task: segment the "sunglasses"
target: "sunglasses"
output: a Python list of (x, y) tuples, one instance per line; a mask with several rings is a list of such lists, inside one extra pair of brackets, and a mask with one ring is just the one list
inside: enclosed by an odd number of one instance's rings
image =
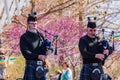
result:
[(96, 32), (96, 29), (89, 29), (90, 32)]
[(37, 22), (30, 22), (27, 24), (37, 24)]

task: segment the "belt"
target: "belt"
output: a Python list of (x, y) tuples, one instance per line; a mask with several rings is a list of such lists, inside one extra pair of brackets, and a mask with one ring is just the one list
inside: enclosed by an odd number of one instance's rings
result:
[(40, 60), (36, 61), (32, 60), (26, 60), (26, 63), (29, 64), (35, 64), (40, 65), (44, 65), (44, 62)]
[(101, 66), (103, 64), (101, 63), (88, 63), (89, 65), (96, 66)]
[(103, 64), (101, 63), (89, 63), (93, 66), (101, 66)]

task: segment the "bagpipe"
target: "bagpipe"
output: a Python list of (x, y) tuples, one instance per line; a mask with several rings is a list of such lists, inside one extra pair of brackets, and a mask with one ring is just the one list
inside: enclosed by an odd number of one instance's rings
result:
[[(109, 42), (105, 37), (105, 31), (106, 30), (102, 29), (102, 39), (99, 40), (100, 53), (101, 52), (102, 54), (104, 50), (108, 49), (110, 54), (106, 55), (108, 54), (104, 54), (104, 57), (105, 55), (103, 62), (102, 60), (102, 65), (104, 65), (105, 61), (108, 57), (114, 50), (114, 32), (113, 30), (110, 37), (112, 40), (111, 39), (112, 43), (112, 47), (109, 43)], [(99, 70), (101, 69), (96, 68), (92, 71), (91, 76), (91, 80), (112, 80), (112, 78), (109, 74), (105, 73), (103, 73)]]
[[(58, 35), (56, 35), (52, 34), (47, 31), (40, 28), (39, 29), (45, 32), (45, 37), (43, 38), (45, 38), (42, 43), (41, 47), (42, 49), (42, 53), (44, 53), (44, 55), (48, 55), (47, 52), (47, 50), (51, 50), (51, 53), (55, 52), (54, 53), (54, 55), (57, 55), (57, 41)], [(54, 37), (53, 38), (51, 41), (47, 36), (48, 34)], [(56, 47), (53, 47), (53, 44), (55, 40), (55, 45), (54, 46)]]
[[(102, 63), (104, 65), (105, 61), (109, 55), (114, 51), (114, 31), (113, 30), (110, 36), (111, 39), (108, 40), (112, 41), (112, 45), (109, 44), (109, 41), (105, 38), (105, 30), (104, 29), (102, 29), (102, 35), (103, 36), (102, 39), (99, 41), (99, 46), (100, 46), (100, 52), (103, 53), (103, 51), (107, 49), (109, 50), (109, 54), (107, 55), (107, 54), (104, 54), (105, 57), (104, 58), (103, 62)], [(112, 39), (112, 40), (111, 40)]]

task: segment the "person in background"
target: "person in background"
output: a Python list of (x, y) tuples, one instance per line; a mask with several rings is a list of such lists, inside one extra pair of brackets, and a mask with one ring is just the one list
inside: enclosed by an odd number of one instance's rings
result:
[(61, 78), (63, 78), (60, 80), (73, 80), (72, 71), (69, 66), (68, 62), (64, 62), (62, 65), (63, 71)]
[(52, 74), (49, 75), (49, 80), (54, 80), (54, 75)]
[(62, 72), (60, 70), (56, 70), (55, 72), (57, 76), (57, 79), (55, 80), (61, 80), (61, 78)]

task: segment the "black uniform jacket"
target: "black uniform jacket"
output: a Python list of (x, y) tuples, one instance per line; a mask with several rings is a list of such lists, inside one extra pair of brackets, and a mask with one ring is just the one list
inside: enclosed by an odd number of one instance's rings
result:
[[(83, 64), (96, 63), (102, 63), (102, 60), (101, 60), (97, 58), (95, 58), (95, 55), (99, 53), (104, 54), (100, 51), (99, 40), (98, 42), (99, 38), (98, 37), (92, 38), (88, 37), (90, 36), (84, 35), (86, 36), (81, 37), (79, 41), (79, 49), (83, 59)], [(112, 53), (112, 50), (109, 50), (110, 54)]]
[(23, 55), (26, 60), (38, 60), (38, 55), (41, 54), (42, 56), (41, 50), (41, 46), (44, 39), (43, 35), (41, 33), (37, 32), (38, 33), (33, 33), (29, 31), (25, 31), (27, 32), (23, 34), (20, 39), (20, 49)]

